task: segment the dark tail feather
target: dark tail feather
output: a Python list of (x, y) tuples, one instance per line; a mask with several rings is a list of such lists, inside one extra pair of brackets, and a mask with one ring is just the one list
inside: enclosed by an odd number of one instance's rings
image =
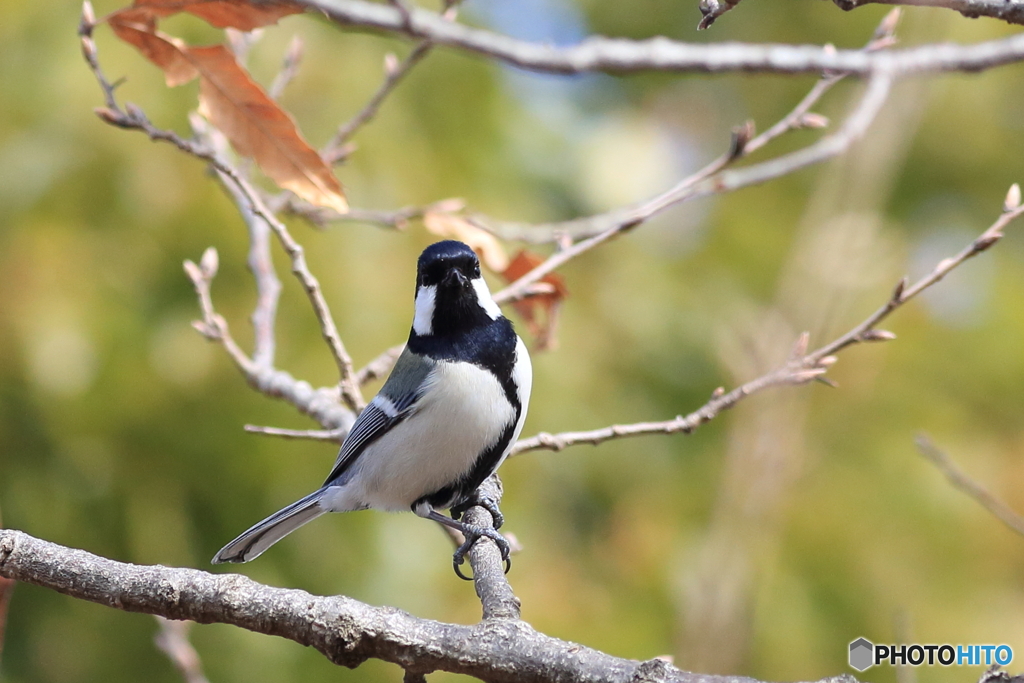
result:
[(247, 562), (257, 557), (275, 543), (296, 529), (327, 512), (318, 503), (325, 489), (320, 489), (279, 511), (251, 527), (221, 549), (211, 561), (215, 564), (230, 562), (235, 563)]

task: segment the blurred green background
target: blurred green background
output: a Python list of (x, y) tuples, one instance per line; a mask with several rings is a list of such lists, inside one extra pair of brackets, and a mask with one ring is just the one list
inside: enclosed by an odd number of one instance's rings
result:
[[(898, 341), (848, 350), (830, 374), (840, 385), (779, 389), (750, 399), (690, 436), (653, 437), (519, 456), (504, 466), (506, 526), (524, 545), (510, 576), (527, 620), (544, 632), (635, 659), (671, 654), (681, 667), (779, 680), (810, 680), (847, 671), (846, 643), (862, 635), (875, 642), (1008, 643), (1024, 658), (1024, 542), (955, 490), (914, 451), (913, 436), (922, 430), (1011, 506), (1024, 512), (1024, 225), (1015, 225), (1004, 241), (888, 321)], [(337, 452), (330, 444), (283, 441), (245, 434), (242, 424), (314, 427), (292, 409), (249, 390), (223, 352), (190, 329), (198, 304), (180, 265), (216, 245), (222, 258), (213, 297), (241, 343), (249, 345), (253, 285), (244, 264), (248, 238), (236, 210), (199, 161), (96, 120), (101, 95), (79, 55), (75, 2), (6, 2), (0, 27), (0, 499), (4, 525), (119, 560), (203, 568), (217, 549), (243, 529), (319, 484)], [(856, 324), (883, 301), (900, 275), (919, 276), (969, 242), (996, 217), (1008, 185), (1024, 179), (1024, 66), (900, 83), (870, 134), (847, 157), (756, 188), (682, 206), (563, 268), (570, 290), (557, 349), (534, 356), (535, 389), (525, 435), (676, 416), (702, 405), (715, 387), (747, 381), (783, 358), (801, 329), (819, 345)], [(724, 150), (730, 128), (752, 117), (763, 130), (789, 110), (815, 82), (810, 77), (662, 75), (550, 77), (516, 71), (441, 48), (420, 65), (357, 138), (359, 149), (338, 173), (358, 208), (387, 208), (462, 196), (474, 209), (509, 220), (554, 220), (599, 211), (658, 192)], [(446, 537), (414, 516), (367, 512), (320, 519), (239, 571), (262, 582), (400, 607), (422, 617), (472, 624), (481, 611), (471, 586), (452, 576)], [(697, 1), (469, 0), (465, 19), (528, 39), (572, 42), (587, 34), (862, 46), (887, 9), (873, 6), (845, 15), (828, 1), (747, 2), (699, 35)], [(11, 605), (0, 679), (14, 683), (180, 679), (153, 644), (154, 621), (19, 584)], [(321, 232), (292, 219), (357, 365), (405, 338), (411, 316), (415, 257), (432, 239), (418, 224), (403, 232), (346, 223)], [(348, 32), (300, 15), (267, 30), (249, 59), (256, 77), (269, 84), (292, 35), (304, 38), (307, 60), (283, 100), (315, 146), (362, 106), (380, 81), (385, 52), (409, 50), (402, 41)], [(350, 672), (289, 641), (213, 624), (191, 631), (211, 681), (396, 681), (401, 671), (376, 661)], [(128, 77), (119, 93), (161, 125), (185, 132), (197, 86), (167, 90), (157, 70), (102, 28), (96, 30), (101, 60), (111, 78)], [(283, 290), (276, 365), (320, 387), (337, 380), (309, 306), (275, 246)], [(1013, 32), (999, 22), (921, 8), (907, 12), (898, 33), (904, 43), (986, 40)], [(861, 89), (852, 81), (835, 89), (817, 110), (838, 121)], [(190, 18), (174, 18), (164, 26), (192, 42), (219, 41), (219, 33)], [(974, 680), (981, 670), (920, 668), (921, 681)], [(806, 144), (818, 133), (800, 131), (771, 146), (760, 158)], [(893, 668), (866, 671), (861, 680), (895, 681)], [(101, 0), (100, 16), (120, 5)]]

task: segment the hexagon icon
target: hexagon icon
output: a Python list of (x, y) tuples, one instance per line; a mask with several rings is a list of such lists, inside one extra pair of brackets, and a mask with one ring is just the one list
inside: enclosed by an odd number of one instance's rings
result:
[(873, 644), (865, 638), (861, 637), (849, 644), (849, 665), (857, 671), (862, 672), (873, 666)]

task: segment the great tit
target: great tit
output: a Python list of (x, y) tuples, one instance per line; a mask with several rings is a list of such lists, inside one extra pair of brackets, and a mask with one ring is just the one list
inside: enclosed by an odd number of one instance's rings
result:
[[(425, 249), (418, 260), (414, 316), (408, 343), (381, 390), (358, 416), (343, 443), (334, 466), (322, 487), (246, 530), (217, 553), (212, 563), (251, 561), (289, 533), (325, 513), (375, 509), (391, 511), (411, 510), (417, 515), (459, 530), (466, 540), (452, 558), (457, 574), (466, 552), (482, 535), (496, 541), (508, 569), (509, 544), (498, 531), (503, 520), (494, 500), (478, 492), (478, 486), (502, 464), (522, 430), (531, 391), (532, 367), (527, 349), (493, 299), (481, 275), (478, 257), (465, 243), (450, 240), (436, 243)], [(494, 529), (467, 524), (459, 518), (472, 504), (484, 506), (493, 516)], [(451, 518), (439, 513), (450, 508)]]

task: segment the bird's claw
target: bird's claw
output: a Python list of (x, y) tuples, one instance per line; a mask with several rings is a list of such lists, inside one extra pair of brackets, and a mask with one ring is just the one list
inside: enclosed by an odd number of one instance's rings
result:
[(500, 510), (497, 502), (489, 496), (483, 495), (478, 493), (476, 497), (450, 509), (452, 519), (459, 520), (470, 507), (479, 506), (488, 511), (491, 515), (495, 529), (500, 529), (504, 523), (504, 517)]
[(462, 573), (461, 568), (465, 561), (465, 556), (480, 537), (486, 537), (494, 541), (498, 548), (505, 566), (504, 573), (508, 573), (511, 567), (511, 561), (510, 557), (511, 547), (507, 540), (495, 529), (471, 525), (467, 525), (463, 531), (465, 540), (453, 554), (453, 569), (458, 577), (468, 581), (473, 579)]

